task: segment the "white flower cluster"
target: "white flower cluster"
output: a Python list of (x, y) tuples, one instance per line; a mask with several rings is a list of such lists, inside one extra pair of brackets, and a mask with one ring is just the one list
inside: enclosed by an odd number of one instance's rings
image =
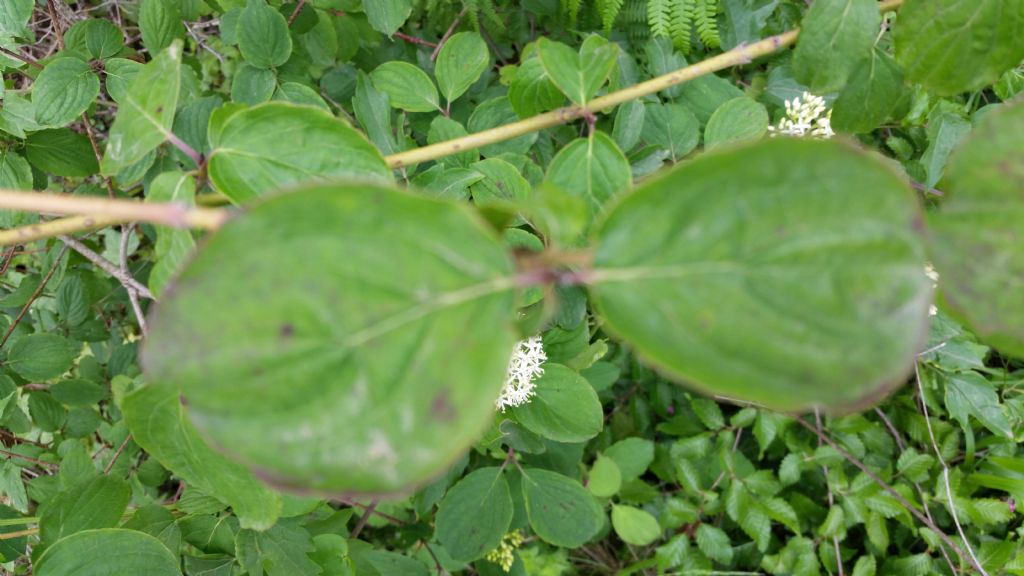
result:
[[(939, 274), (930, 263), (926, 264), (925, 273), (928, 278), (932, 281), (933, 289), (937, 287), (939, 279)], [(929, 312), (931, 316), (937, 315), (937, 307), (931, 304)]]
[(769, 126), (769, 131), (772, 135), (779, 134), (800, 137), (808, 136), (829, 139), (834, 135), (831, 125), (831, 110), (827, 109), (824, 98), (805, 92), (801, 96), (785, 102), (786, 116), (779, 121), (778, 126)]
[(533, 396), (535, 387), (533, 379), (543, 374), (544, 370), (541, 366), (547, 359), (540, 337), (535, 336), (517, 343), (509, 364), (506, 379), (501, 394), (496, 401), (496, 408), (504, 412), (507, 407), (519, 406), (528, 402)]

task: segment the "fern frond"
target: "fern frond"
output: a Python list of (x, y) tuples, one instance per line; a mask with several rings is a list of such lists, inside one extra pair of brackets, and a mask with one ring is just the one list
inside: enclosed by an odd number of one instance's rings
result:
[(506, 32), (506, 26), (504, 21), (499, 14), (493, 0), (482, 0), (480, 3), (480, 7), (479, 11), (491, 25), (493, 30), (497, 30), (501, 32)]
[(480, 24), (478, 16), (480, 0), (462, 0), (462, 4), (469, 22), (470, 22), (474, 29), (479, 30)]
[(647, 0), (625, 0), (624, 5), (619, 18), (623, 25), (621, 25), (630, 41), (638, 44), (646, 41), (650, 35), (650, 30), (647, 23)]
[(653, 36), (660, 36), (669, 37), (670, 30), (671, 10), (673, 0), (648, 0), (647, 13), (648, 24)]
[(716, 48), (720, 46), (721, 40), (716, 18), (718, 10), (718, 0), (696, 0), (696, 5), (694, 15), (694, 23), (696, 27), (699, 38), (704, 45), (709, 48)]
[(561, 0), (562, 13), (568, 18), (570, 25), (574, 27), (576, 24), (580, 9), (582, 4), (582, 0)]
[(605, 35), (610, 35), (611, 29), (623, 6), (623, 0), (596, 0), (596, 6), (601, 18), (603, 28)]
[(627, 24), (646, 24), (647, 18), (647, 0), (626, 0), (622, 12), (622, 20)]
[(684, 54), (688, 55), (691, 51), (691, 35), (697, 11), (699, 9), (698, 0), (673, 0), (671, 9), (670, 36), (674, 46)]

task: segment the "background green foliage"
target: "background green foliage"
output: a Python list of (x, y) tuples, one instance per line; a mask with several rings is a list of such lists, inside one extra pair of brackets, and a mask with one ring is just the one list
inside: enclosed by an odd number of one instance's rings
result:
[[(869, 0), (643, 0), (38, 0), (5, 0), (0, 6), (0, 187), (182, 204), (243, 204), (245, 212), (212, 237), (165, 225), (135, 224), (5, 248), (0, 293), (0, 563), (11, 574), (297, 575), (554, 574), (1024, 574), (1019, 502), (1024, 498), (1023, 302), (1024, 107), (1014, 103), (1024, 86), (1024, 0), (907, 0), (894, 15)], [(803, 30), (795, 50), (783, 50), (563, 124), (396, 169), (395, 155), (596, 98), (798, 26)], [(512, 341), (539, 333), (548, 357), (531, 403), (497, 412), (493, 403)], [(825, 97), (839, 142), (798, 141), (765, 136), (805, 90)], [(938, 309), (930, 318), (926, 260), (940, 271)], [(39, 215), (2, 211), (3, 229), (37, 223)], [(284, 195), (264, 198), (307, 182), (345, 179)]]

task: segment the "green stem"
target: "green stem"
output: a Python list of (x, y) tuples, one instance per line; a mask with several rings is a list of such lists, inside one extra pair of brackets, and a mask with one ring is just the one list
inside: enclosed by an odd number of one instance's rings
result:
[(229, 216), (229, 212), (223, 209), (195, 208), (178, 203), (156, 203), (148, 204), (136, 201), (54, 194), (34, 191), (30, 192), (0, 189), (0, 208), (52, 214), (73, 214), (77, 216), (0, 231), (0, 246), (8, 246), (61, 235), (67, 235), (111, 225), (137, 221), (154, 223), (183, 228), (218, 229)]
[(580, 119), (648, 95), (655, 94), (666, 89), (709, 74), (735, 66), (748, 63), (756, 58), (776, 52), (795, 43), (799, 30), (792, 30), (754, 43), (741, 46), (703, 61), (595, 99), (584, 106), (575, 105), (558, 109), (516, 122), (451, 140), (387, 156), (385, 160), (391, 168), (404, 167), (452, 155), (464, 151), (500, 142)]
[(20, 517), (18, 518), (14, 518), (0, 519), (0, 527), (17, 526), (21, 525), (36, 524), (39, 522), (39, 517)]
[[(799, 28), (747, 45), (743, 45), (703, 61), (595, 99), (586, 105), (565, 107), (509, 124), (451, 140), (387, 156), (385, 160), (388, 166), (398, 169), (504, 141), (583, 118), (628, 102), (730, 67), (746, 64), (757, 58), (777, 52), (794, 44), (799, 34)], [(197, 208), (189, 210), (177, 205), (165, 204), (143, 204), (122, 200), (108, 200), (0, 190), (0, 208), (47, 213), (73, 214), (92, 218), (75, 221), (68, 219), (46, 228), (36, 225), (0, 232), (0, 247), (42, 238), (94, 229), (100, 216), (106, 225), (134, 221), (211, 229), (216, 229), (227, 220), (227, 212), (220, 210)], [(882, 13), (895, 10), (903, 4), (904, 0), (887, 0), (878, 4)]]

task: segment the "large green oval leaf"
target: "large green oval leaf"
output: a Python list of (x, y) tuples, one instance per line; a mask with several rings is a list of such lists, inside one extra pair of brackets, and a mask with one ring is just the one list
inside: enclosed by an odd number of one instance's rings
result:
[(39, 532), (41, 546), (49, 546), (72, 534), (89, 529), (109, 528), (118, 525), (128, 504), (131, 493), (129, 486), (124, 480), (112, 476), (98, 475), (83, 480), (71, 486), (44, 503), (40, 508)]
[(395, 33), (402, 25), (409, 16), (413, 6), (413, 0), (362, 0), (362, 7), (372, 28), (389, 36)]
[(512, 410), (516, 419), (529, 430), (549, 439), (561, 442), (583, 442), (599, 434), (603, 427), (603, 412), (600, 400), (593, 388), (581, 375), (566, 366), (548, 363), (544, 367), (544, 373), (536, 382), (536, 395), (531, 401)]
[(269, 68), (279, 66), (287, 62), (292, 52), (292, 41), (289, 33), (287, 20), (281, 13), (267, 5), (264, 0), (250, 0), (248, 5), (242, 12), (238, 20), (237, 36), (239, 49), (246, 62), (258, 68)]
[(632, 182), (632, 174), (629, 162), (616, 143), (603, 132), (596, 131), (588, 137), (575, 140), (565, 147), (552, 159), (546, 175), (545, 181), (558, 187), (586, 202), (589, 213), (593, 216), (599, 214), (607, 202), (615, 195), (628, 189)]
[(138, 21), (143, 44), (153, 54), (158, 53), (172, 44), (175, 39), (183, 37), (185, 32), (181, 13), (179, 0), (143, 0), (139, 8)]
[(370, 77), (376, 88), (389, 96), (389, 102), (392, 107), (412, 112), (435, 112), (440, 110), (437, 90), (429, 76), (422, 69), (407, 62), (395, 61), (390, 61), (382, 64), (370, 73)]
[(237, 204), (271, 191), (305, 182), (348, 177), (362, 179), (390, 181), (391, 173), (379, 151), (359, 132), (323, 110), (281, 102), (270, 102), (233, 114), (220, 129), (217, 148), (212, 152), (208, 166), (209, 177), (218, 190)]
[(530, 525), (540, 538), (553, 545), (569, 548), (576, 548), (583, 545), (595, 536), (605, 523), (604, 511), (599, 502), (576, 480), (555, 472), (541, 469), (528, 469), (523, 471), (522, 488), (525, 505)]
[[(66, 50), (87, 54), (94, 59), (108, 59), (120, 53), (124, 46), (124, 35), (120, 28), (109, 20), (95, 18), (80, 21), (67, 30), (64, 37)], [(154, 49), (148, 42), (146, 48)]]
[(818, 406), (838, 408), (872, 401), (904, 377), (925, 334), (930, 288), (923, 272), (924, 254), (916, 229), (921, 225), (920, 207), (903, 179), (876, 158), (838, 142), (775, 139), (721, 153), (708, 154), (640, 187), (611, 211), (599, 231), (593, 271), (593, 295), (609, 331), (618, 334), (668, 375), (708, 393), (759, 403), (774, 409), (792, 411)]
[(29, 34), (26, 25), (32, 15), (35, 5), (35, 0), (9, 0), (0, 4), (0, 34), (11, 36), (28, 36)]
[(822, 94), (843, 88), (850, 74), (863, 58), (869, 55), (882, 20), (876, 0), (817, 0), (811, 6), (802, 22), (800, 35), (793, 57), (793, 71), (795, 78), (815, 93)]
[(636, 546), (645, 546), (657, 540), (662, 535), (662, 530), (656, 518), (645, 510), (625, 505), (613, 505), (611, 517), (614, 530), (623, 541)]
[(67, 372), (71, 367), (80, 350), (81, 343), (76, 347), (74, 343), (58, 334), (49, 332), (26, 335), (16, 340), (10, 348), (5, 365), (27, 380), (36, 381), (43, 381), (53, 379)]
[[(11, 189), (30, 190), (33, 188), (33, 174), (32, 167), (26, 159), (12, 150), (0, 150), (0, 186)], [(8, 101), (12, 97), (8, 95)]]
[(179, 96), (182, 45), (179, 41), (174, 43), (141, 69), (131, 82), (121, 101), (119, 110), (110, 132), (105, 155), (101, 163), (101, 172), (105, 175), (114, 175), (139, 162), (165, 141), (171, 132)]
[(900, 11), (894, 34), (896, 59), (903, 67), (910, 82), (923, 84), (932, 91), (942, 95), (954, 95), (962, 92), (975, 90), (996, 82), (1001, 74), (1019, 64), (1024, 57), (1024, 0), (906, 0)]
[(770, 120), (767, 111), (763, 105), (749, 97), (743, 96), (728, 101), (717, 108), (708, 121), (704, 134), (704, 145), (707, 150), (711, 150), (717, 147), (742, 142), (759, 140), (767, 131)]
[(38, 131), (28, 136), (25, 148), (26, 156), (33, 166), (55, 175), (69, 177), (83, 177), (95, 174), (99, 169), (94, 151), (87, 136), (72, 131), (66, 128)]
[(1024, 252), (1021, 248), (1024, 241), (1024, 105), (1019, 104), (986, 114), (952, 159), (946, 174), (948, 197), (938, 212), (929, 215), (930, 256), (940, 276), (940, 288), (944, 301), (955, 314), (965, 320), (977, 334), (996, 347), (1016, 355), (1024, 356)]
[(231, 86), (231, 97), (234, 102), (250, 105), (256, 105), (269, 101), (277, 86), (277, 76), (272, 69), (260, 68), (244, 63), (237, 70)]
[(488, 425), (512, 350), (515, 292), (512, 263), (496, 235), (465, 206), (371, 185), (325, 185), (275, 197), (257, 205), (210, 237), (160, 305), (142, 354), (143, 367), (152, 382), (181, 387), (192, 419), (213, 444), (276, 485), (323, 493), (390, 493), (407, 490), (434, 477), (466, 449)]
[(490, 60), (488, 47), (482, 37), (477, 32), (460, 32), (450, 37), (439, 52), (435, 68), (435, 73), (441, 92), (449, 103), (457, 99), (469, 89), (472, 84), (476, 82), (487, 68)]
[(231, 506), (243, 528), (265, 530), (274, 525), (282, 508), (281, 497), (258, 481), (249, 471), (210, 448), (187, 418), (178, 390), (169, 386), (151, 385), (136, 391), (127, 396), (122, 406), (126, 422), (136, 442), (150, 455), (189, 485), (222, 499)]
[(449, 490), (440, 504), (436, 519), (436, 536), (452, 558), (464, 561), (475, 560), (498, 546), (509, 527), (513, 516), (513, 504), (508, 485), (500, 467), (489, 467), (477, 470), (467, 475)]
[(119, 104), (123, 104), (127, 95), (129, 87), (140, 71), (144, 68), (144, 64), (126, 58), (111, 58), (105, 62), (104, 73), (104, 87), (113, 101)]
[(65, 57), (51, 61), (39, 75), (33, 88), (32, 100), (35, 110), (35, 119), (41, 126), (64, 127), (84, 113), (100, 93), (100, 81), (87, 62), (74, 57)]
[(608, 457), (599, 454), (596, 459), (590, 471), (588, 479), (587, 488), (591, 493), (600, 498), (609, 498), (613, 496), (620, 490), (622, 483), (622, 476), (619, 468), (615, 461)]
[(618, 46), (597, 35), (591, 35), (584, 40), (579, 52), (564, 44), (544, 38), (540, 39), (537, 44), (539, 58), (547, 75), (562, 92), (578, 105), (586, 105), (605, 83), (615, 67), (618, 54)]
[(509, 87), (507, 98), (515, 113), (521, 118), (527, 118), (559, 107), (565, 101), (565, 96), (547, 75), (539, 58), (535, 56), (522, 62), (513, 78)]
[(687, 107), (679, 104), (669, 104), (649, 103), (645, 105), (644, 122), (641, 134), (643, 140), (650, 144), (658, 146), (668, 151), (673, 161), (678, 160), (695, 149), (700, 139), (699, 121)]
[(62, 539), (46, 550), (35, 564), (34, 569), (35, 576), (122, 576), (135, 575), (158, 576), (181, 576), (178, 560), (162, 542), (154, 537), (139, 531), (120, 529), (99, 529), (83, 531)]
[(654, 443), (650, 440), (635, 437), (631, 437), (619, 441), (609, 447), (604, 451), (604, 455), (616, 463), (621, 473), (622, 481), (627, 482), (637, 478), (644, 473), (654, 460), (655, 450)]
[(892, 57), (882, 50), (874, 49), (868, 58), (864, 59), (852, 73), (849, 81), (835, 102), (831, 119), (832, 125), (836, 130), (853, 133), (868, 133), (888, 119), (899, 103), (904, 88), (902, 71)]

